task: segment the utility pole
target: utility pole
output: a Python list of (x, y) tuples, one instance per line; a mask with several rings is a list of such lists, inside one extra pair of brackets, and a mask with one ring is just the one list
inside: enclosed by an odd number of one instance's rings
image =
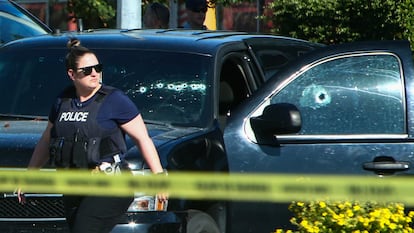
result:
[(142, 27), (142, 13), (141, 0), (118, 0), (117, 5), (117, 28), (124, 29), (141, 29)]
[(170, 15), (169, 26), (171, 28), (177, 28), (178, 24), (178, 0), (169, 0)]

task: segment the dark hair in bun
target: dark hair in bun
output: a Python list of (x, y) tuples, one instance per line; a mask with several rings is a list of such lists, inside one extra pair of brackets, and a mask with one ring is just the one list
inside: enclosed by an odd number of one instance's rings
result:
[(89, 53), (94, 54), (92, 51), (85, 47), (81, 45), (80, 41), (79, 40), (75, 38), (72, 38), (68, 41), (67, 46), (67, 47), (69, 50), (68, 54), (66, 56), (66, 69), (77, 69), (77, 66), (79, 58)]

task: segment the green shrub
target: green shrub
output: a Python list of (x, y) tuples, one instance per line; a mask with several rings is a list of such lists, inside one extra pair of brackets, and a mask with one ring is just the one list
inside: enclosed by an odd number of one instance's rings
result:
[(265, 13), (262, 18), (267, 21), (271, 21), (272, 25), (271, 32), (277, 34), (328, 44), (334, 44), (338, 43), (362, 40), (382, 40), (405, 39), (414, 40), (414, 4), (412, 0), (372, 0), (368, 1), (364, 0), (272, 0), (265, 8)]
[(386, 233), (390, 232), (397, 233), (409, 233), (414, 231), (411, 227), (414, 211), (409, 211), (406, 215), (403, 204), (395, 203), (382, 204), (374, 202), (361, 203), (357, 202), (335, 202), (315, 201), (310, 203), (298, 202), (292, 202), (288, 209), (295, 215), (291, 220), (292, 225), (297, 226), (297, 230), (276, 229), (274, 233)]

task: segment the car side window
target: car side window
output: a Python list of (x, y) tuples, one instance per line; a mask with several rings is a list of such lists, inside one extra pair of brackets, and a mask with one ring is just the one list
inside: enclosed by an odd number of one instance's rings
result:
[(298, 134), (304, 135), (331, 134), (341, 135), (350, 134), (402, 134), (406, 132), (405, 123), (404, 97), (401, 64), (398, 58), (391, 54), (379, 54), (349, 55), (322, 62), (311, 67), (298, 76), (271, 99), (271, 103), (288, 102), (296, 105), (301, 112), (302, 122), (302, 129)]
[(235, 53), (228, 56), (223, 60), (220, 72), (219, 89), (219, 123), (222, 129), (225, 127), (227, 119), (231, 114), (231, 113), (237, 106), (251, 95), (255, 88), (256, 83), (252, 75), (248, 65), (245, 61), (250, 59), (245, 54)]
[(300, 56), (319, 47), (321, 47), (324, 45), (299, 40), (295, 40), (279, 37), (281, 38), (249, 38), (244, 41), (249, 45), (264, 73), (266, 81), (273, 76), (292, 61), (296, 59)]

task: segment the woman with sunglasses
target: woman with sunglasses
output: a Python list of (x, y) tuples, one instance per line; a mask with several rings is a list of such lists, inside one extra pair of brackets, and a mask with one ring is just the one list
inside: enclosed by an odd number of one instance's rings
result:
[[(81, 46), (79, 40), (73, 39), (68, 43), (69, 51), (66, 57), (66, 67), (68, 76), (72, 80), (73, 85), (64, 90), (57, 100), (49, 115), (49, 122), (34, 151), (28, 166), (30, 169), (43, 167), (48, 161), (54, 162), (57, 168), (90, 169), (96, 172), (105, 171), (110, 167), (112, 172), (122, 172), (123, 167), (123, 156), (126, 152), (124, 133), (128, 134), (136, 144), (153, 173), (162, 173), (163, 169), (155, 147), (151, 139), (148, 135), (147, 130), (140, 113), (132, 101), (121, 91), (115, 88), (101, 84), (102, 66), (94, 53), (85, 47)], [(75, 233), (108, 232), (115, 226), (119, 219), (127, 210), (134, 197), (114, 197), (92, 196), (64, 196), (65, 212), (70, 231)], [(161, 194), (157, 196), (160, 201), (167, 201), (167, 195)], [(24, 202), (24, 196), (20, 196), (19, 201)]]

